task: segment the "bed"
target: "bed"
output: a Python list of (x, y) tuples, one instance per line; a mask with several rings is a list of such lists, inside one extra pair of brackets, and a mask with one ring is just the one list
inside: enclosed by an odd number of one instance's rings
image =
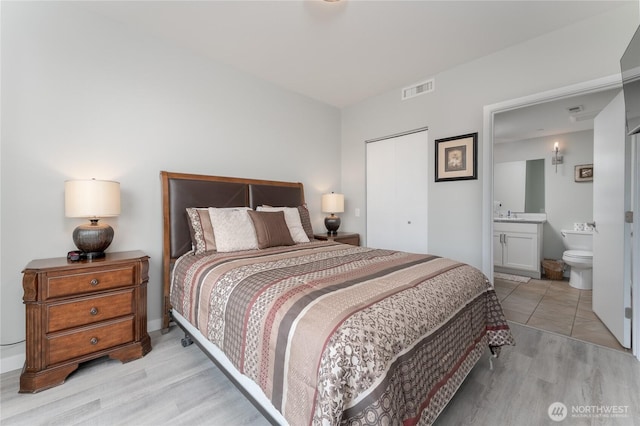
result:
[[(163, 329), (173, 321), (185, 331), (184, 345), (193, 339), (273, 424), (307, 425), (312, 424), (432, 424), (486, 349), (497, 355), (501, 347), (514, 342), (497, 297), (490, 283), (480, 271), (464, 263), (436, 256), (352, 246), (314, 239), (305, 205), (303, 184), (298, 183), (161, 172), (163, 199)], [(253, 230), (257, 246), (240, 243), (245, 225)], [(293, 226), (288, 219), (300, 218)]]

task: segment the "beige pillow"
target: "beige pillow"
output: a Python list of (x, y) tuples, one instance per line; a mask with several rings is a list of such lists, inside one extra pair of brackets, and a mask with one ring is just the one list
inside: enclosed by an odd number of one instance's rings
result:
[(299, 210), (295, 207), (282, 207), (260, 206), (256, 209), (259, 211), (271, 212), (284, 211), (284, 218), (292, 238), (295, 243), (304, 243), (310, 241), (302, 225)]
[(295, 245), (295, 243), (291, 236), (290, 232), (285, 219), (285, 215), (283, 211), (265, 212), (267, 211), (249, 211), (248, 214), (253, 223), (258, 243), (258, 248), (262, 249), (270, 247)]
[(209, 207), (209, 213), (214, 232), (216, 248), (218, 252), (228, 252), (244, 250), (257, 249), (258, 244), (254, 227), (248, 213), (249, 209), (229, 209), (213, 208)]

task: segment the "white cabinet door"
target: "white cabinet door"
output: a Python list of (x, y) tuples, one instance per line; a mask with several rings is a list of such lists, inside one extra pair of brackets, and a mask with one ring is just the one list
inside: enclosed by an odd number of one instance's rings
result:
[(427, 253), (427, 220), (428, 150), (427, 130), (423, 130), (377, 141), (371, 141), (366, 144), (367, 230), (366, 235), (366, 245), (370, 247), (390, 249), (418, 253)]
[(540, 278), (541, 274), (540, 262), (542, 254), (542, 224), (526, 223), (512, 223), (496, 222), (494, 225), (493, 244), (494, 266), (498, 272), (519, 273), (536, 278)]
[(538, 267), (538, 257), (537, 253), (538, 243), (538, 239), (537, 234), (523, 233), (516, 233), (510, 232), (505, 234), (505, 242), (503, 245), (503, 266), (509, 268), (532, 271), (537, 271)]
[(493, 237), (493, 250), (494, 266), (503, 266), (503, 233), (499, 232), (494, 232)]

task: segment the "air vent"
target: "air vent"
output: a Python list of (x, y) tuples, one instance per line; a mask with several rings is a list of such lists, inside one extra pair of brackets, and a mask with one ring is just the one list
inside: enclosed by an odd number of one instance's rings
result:
[(582, 121), (587, 121), (592, 120), (597, 116), (598, 112), (585, 112), (581, 114), (574, 114), (569, 117), (570, 121), (574, 123)]
[(583, 111), (584, 109), (585, 108), (581, 105), (577, 105), (579, 106), (575, 106), (567, 108), (567, 111), (571, 114), (575, 114)]
[(418, 96), (426, 93), (433, 92), (435, 84), (434, 79), (429, 80), (425, 81), (412, 86), (408, 87), (402, 89), (402, 100), (404, 100)]

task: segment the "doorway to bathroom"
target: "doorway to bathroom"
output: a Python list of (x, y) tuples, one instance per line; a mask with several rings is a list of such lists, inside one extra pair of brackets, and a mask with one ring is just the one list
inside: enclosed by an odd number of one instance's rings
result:
[[(545, 213), (548, 219), (544, 226), (543, 245), (543, 258), (561, 259), (564, 249), (560, 230), (567, 228), (582, 227), (593, 219), (593, 184), (582, 185), (574, 179), (574, 166), (582, 164), (593, 164), (593, 138), (592, 121), (598, 110), (590, 107), (590, 101), (587, 96), (599, 95), (605, 106), (620, 90), (614, 77), (485, 107), (485, 140), (492, 141), (484, 145), (485, 170), (490, 170), (493, 179), (489, 178), (484, 187), (486, 226), (483, 235), (485, 244), (483, 266), (493, 274), (493, 247), (492, 242), (493, 216), (496, 211), (493, 194), (496, 176), (493, 172), (494, 162), (541, 158), (545, 161)], [(607, 346), (623, 349), (591, 309), (593, 293), (588, 290), (582, 290), (570, 287), (566, 276), (563, 280), (546, 280), (535, 277), (525, 283), (497, 277), (494, 281), (508, 317), (514, 321)], [(563, 118), (563, 127), (554, 128), (553, 123), (544, 121), (542, 115), (528, 116), (535, 108)], [(555, 162), (554, 142), (558, 141), (559, 135), (563, 137), (560, 141), (560, 156), (565, 162)], [(522, 128), (514, 124), (517, 120), (505, 121), (502, 118), (524, 116), (526, 125)], [(561, 107), (561, 113), (551, 113), (554, 107)], [(620, 309), (617, 314), (624, 315), (624, 309)], [(584, 127), (570, 127), (577, 124)]]

